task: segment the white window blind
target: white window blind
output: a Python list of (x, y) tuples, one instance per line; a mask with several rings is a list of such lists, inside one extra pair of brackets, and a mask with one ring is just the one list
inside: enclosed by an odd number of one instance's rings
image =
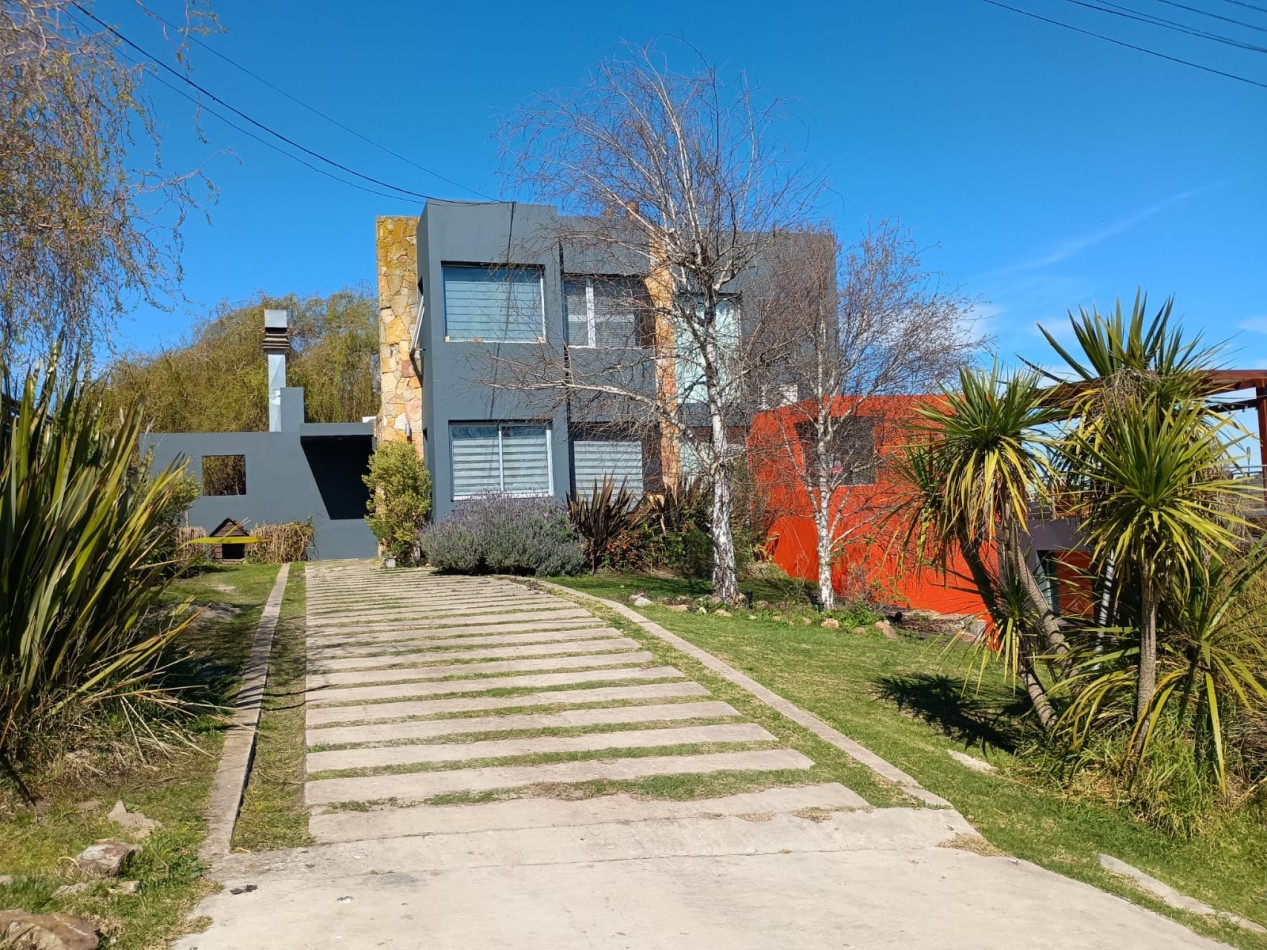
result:
[(455, 425), (450, 428), (453, 493), (454, 500), (490, 493), (501, 493), (523, 495), (542, 495), (551, 493), (549, 427), (539, 425), (488, 424), (484, 425)]
[(568, 277), (564, 281), (564, 296), (568, 326), (568, 342), (576, 346), (631, 347), (640, 345), (638, 329), (640, 319), (650, 312), (644, 282), (638, 277)]
[(536, 342), (544, 337), (544, 316), (542, 290), (542, 272), (539, 268), (522, 267), (443, 265), (443, 274), (446, 335), (451, 340), (481, 340), (491, 342)]
[(573, 440), (574, 486), (578, 498), (587, 496), (608, 477), (612, 478), (618, 490), (623, 483), (632, 493), (641, 494), (643, 487), (643, 466), (642, 447), (639, 441), (594, 440)]

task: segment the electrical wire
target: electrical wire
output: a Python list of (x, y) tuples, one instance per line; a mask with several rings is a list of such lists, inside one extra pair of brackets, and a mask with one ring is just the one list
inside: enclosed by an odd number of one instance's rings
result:
[(1044, 16), (995, 0), (982, 0), (984, 3), (1081, 34), (1097, 38), (1109, 43), (1143, 53), (1178, 64), (1261, 88), (1267, 89), (1267, 83), (1200, 64), (1111, 37), (1094, 31), (1081, 28), (1065, 22)]
[(1267, 53), (1267, 47), (1262, 47), (1175, 21), (1147, 14), (1126, 6), (1104, 0), (1100, 4), (1086, 0), (1066, 0), (1066, 2), (1089, 9), (1160, 27), (1187, 35), (1205, 39), (1253, 52)]
[(1157, 2), (1233, 24), (1258, 31), (1267, 33), (1267, 27), (1249, 23), (1245, 21), (1223, 16), (1200, 8), (1187, 5), (1176, 0), (1155, 0)]
[(230, 104), (176, 69), (154, 56), (84, 7), (76, 0), (71, 0), (71, 5), (110, 33), (123, 43), (171, 75), (255, 127), (311, 157), (323, 163), (362, 180), (408, 197), (427, 200), (433, 196), (401, 187), (362, 173), (344, 164), (329, 158), (280, 133)]
[(228, 56), (215, 49), (212, 45), (174, 24), (157, 13), (150, 11), (151, 15), (171, 29), (181, 34), (213, 55), (315, 115), (390, 156), (450, 185), (490, 201), (497, 201), (493, 197), (469, 187), (415, 161), (378, 142), (313, 106)]
[(1267, 14), (1267, 7), (1259, 6), (1255, 4), (1247, 2), (1244, 0), (1223, 0), (1225, 2)]

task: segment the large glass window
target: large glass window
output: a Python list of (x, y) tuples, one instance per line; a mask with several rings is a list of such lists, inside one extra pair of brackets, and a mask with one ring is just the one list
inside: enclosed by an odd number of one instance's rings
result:
[(542, 270), (536, 267), (514, 266), (483, 266), (444, 264), (442, 270), (443, 274), (446, 339), (458, 341), (514, 342), (537, 342), (544, 339), (544, 313), (542, 291)]
[[(704, 380), (705, 376), (701, 350), (689, 329), (684, 326), (676, 326), (674, 335), (675, 355), (675, 378), (678, 397), (682, 402), (705, 402), (706, 396)], [(741, 318), (738, 298), (728, 297), (717, 301), (715, 316), (715, 331), (721, 358), (720, 379), (723, 388), (734, 384), (737, 374), (735, 363), (739, 356), (741, 337)], [(703, 305), (701, 301), (697, 306), (701, 322)]]
[(521, 495), (546, 495), (551, 493), (549, 426), (522, 424), (455, 424), (450, 427), (453, 500), (491, 493), (501, 493)]
[(636, 494), (641, 494), (643, 487), (643, 456), (641, 442), (633, 439), (622, 440), (593, 437), (574, 437), (572, 442), (574, 489), (578, 497), (588, 496), (610, 476), (618, 490), (622, 484)]
[(568, 342), (573, 346), (632, 347), (641, 346), (644, 335), (641, 330), (650, 310), (644, 283), (640, 277), (597, 276), (593, 277), (568, 277), (564, 279), (564, 294), (568, 331)]

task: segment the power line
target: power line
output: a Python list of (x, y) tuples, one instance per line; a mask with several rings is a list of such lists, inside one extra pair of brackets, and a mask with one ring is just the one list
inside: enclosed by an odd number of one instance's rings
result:
[(365, 181), (409, 197), (426, 200), (432, 197), (423, 193), (404, 188), (365, 174), (321, 154), (284, 135), (233, 106), (187, 76), (151, 54), (81, 5), (77, 0), (71, 0), (71, 5), (113, 35), (120, 41), (179, 80), (255, 127), (325, 164)]
[[(311, 163), (301, 157), (289, 152), (272, 142), (233, 121), (191, 95), (183, 89), (165, 80), (160, 76), (154, 75), (152, 79), (232, 128), (265, 146), (332, 180), (371, 194), (391, 199), (397, 199), (401, 196), (377, 190), (340, 177), (325, 169)], [(69, 19), (86, 33), (88, 29), (70, 11), (66, 11)], [(125, 53), (120, 53), (130, 63), (137, 64), (137, 60)]]
[(228, 56), (215, 49), (212, 45), (174, 24), (160, 15), (151, 11), (151, 15), (170, 28), (180, 33), (213, 55), (310, 112), (377, 149), (431, 176), (469, 193), (493, 201), (497, 199), (445, 176), (372, 139), (313, 106)]
[(1223, 16), (1201, 8), (1191, 6), (1172, 0), (1155, 0), (1158, 2), (1226, 22), (1262, 32), (1267, 32), (1267, 27), (1254, 24), (1245, 21)]
[(1259, 6), (1255, 4), (1247, 2), (1244, 0), (1224, 0), (1226, 2), (1267, 14), (1267, 7)]
[(1209, 73), (1231, 79), (1267, 90), (1267, 82), (1263, 82), (1186, 60), (1085, 29), (994, 0), (982, 0), (982, 2), (1065, 29), (1102, 40), (1106, 42)]
[(1267, 47), (1258, 46), (1178, 22), (1138, 11), (1132, 8), (1104, 0), (1100, 3), (1088, 2), (1088, 0), (1065, 0), (1075, 5), (1120, 17), (1160, 27), (1180, 33), (1221, 43), (1237, 48), (1257, 52), (1267, 52)]

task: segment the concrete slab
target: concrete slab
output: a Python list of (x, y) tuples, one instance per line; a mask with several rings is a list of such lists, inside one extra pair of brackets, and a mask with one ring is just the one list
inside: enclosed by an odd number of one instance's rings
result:
[[(429, 851), (407, 837), (367, 844), (330, 846), (236, 860), (217, 874), (228, 887), (206, 900), (197, 911), (215, 920), (206, 932), (181, 938), (181, 950), (298, 950), (335, 946), (406, 950), (429, 946), (449, 950), (772, 950), (825, 950), (829, 948), (889, 948), (893, 950), (1015, 950), (1019, 948), (1059, 948), (1063, 950), (1213, 950), (1220, 945), (1140, 907), (1026, 863), (949, 848), (906, 850), (826, 850), (811, 832), (828, 824), (785, 819), (759, 824), (716, 818), (737, 825), (737, 833), (761, 836), (772, 849), (792, 821), (807, 833), (801, 849), (600, 861), (496, 863), (462, 868), (429, 865)], [(254, 891), (233, 896), (229, 887), (256, 884)], [(639, 822), (627, 827), (636, 834), (648, 826)]]
[(1183, 893), (1160, 880), (1117, 858), (1101, 853), (1098, 862), (1107, 870), (1127, 878), (1143, 890), (1149, 893), (1169, 906), (1201, 916), (1215, 917), (1254, 933), (1267, 934), (1267, 928), (1238, 915), (1219, 911), (1206, 903)]
[(311, 781), (305, 785), (305, 800), (310, 805), (390, 799), (419, 801), (433, 796), (454, 792), (472, 792), (549, 783), (573, 783), (596, 779), (629, 780), (661, 775), (714, 773), (724, 771), (764, 771), (806, 769), (814, 765), (809, 758), (792, 750), (778, 749), (693, 755), (642, 757), (564, 762), (529, 766), (504, 766)]
[(309, 671), (314, 672), (333, 672), (342, 670), (390, 667), (408, 667), (453, 660), (477, 660), (565, 654), (579, 654), (630, 651), (637, 649), (640, 645), (632, 639), (620, 637), (608, 637), (600, 639), (561, 641), (543, 644), (509, 645), (459, 650), (431, 651), (424, 650), (398, 651), (388, 655), (376, 656), (345, 657), (341, 659), (309, 658)]
[(381, 633), (315, 636), (308, 638), (311, 650), (341, 649), (357, 648), (378, 649), (380, 644), (394, 645), (416, 642), (424, 643), (434, 640), (460, 640), (468, 637), (524, 634), (545, 635), (583, 630), (598, 630), (614, 632), (613, 628), (605, 626), (594, 617), (587, 615), (542, 623), (480, 624), (466, 626), (410, 629)]
[(538, 643), (555, 643), (578, 640), (586, 640), (622, 636), (613, 628), (583, 626), (577, 629), (542, 631), (499, 635), (456, 637), (424, 637), (365, 644), (320, 647), (312, 646), (308, 651), (309, 658), (327, 658), (350, 657), (362, 655), (385, 655), (451, 648), (472, 648), (497, 645), (522, 645)]
[(774, 742), (776, 738), (757, 724), (737, 723), (654, 729), (635, 729), (612, 732), (599, 732), (570, 736), (535, 736), (506, 739), (451, 743), (393, 745), (309, 753), (306, 758), (307, 773), (311, 776), (324, 771), (377, 768), (401, 765), (469, 761), (558, 753), (569, 753), (711, 744)]
[(379, 609), (360, 611), (334, 611), (330, 616), (311, 618), (310, 625), (315, 629), (321, 630), (328, 627), (355, 624), (359, 625), (398, 622), (402, 620), (419, 619), (425, 620), (450, 616), (468, 616), (504, 613), (509, 609), (519, 612), (556, 609), (560, 602), (551, 598), (518, 598), (503, 604), (500, 598), (493, 597), (494, 604), (485, 599), (468, 606), (455, 605), (451, 608), (441, 605), (413, 606), (400, 610), (387, 611)]
[[(701, 697), (709, 695), (707, 689), (697, 683), (680, 681), (634, 685), (556, 690), (503, 696), (472, 696), (443, 699), (310, 708), (306, 709), (306, 723), (309, 729), (336, 723), (369, 723), (377, 721), (499, 709), (609, 702), (633, 702), (680, 697)], [(659, 668), (661, 680), (670, 676), (682, 678), (683, 674), (671, 668)], [(639, 671), (641, 678), (648, 678), (645, 671)]]
[[(371, 684), (415, 681), (460, 676), (486, 676), (542, 670), (555, 671), (616, 666), (633, 666), (652, 661), (655, 657), (647, 651), (627, 651), (618, 653), (562, 657), (553, 656), (518, 660), (481, 661), (462, 664), (448, 664), (391, 669), (365, 670), (312, 674), (307, 677), (307, 689), (312, 690), (347, 687), (355, 688)], [(486, 688), (497, 688), (496, 682)]]
[(308, 730), (306, 736), (307, 745), (333, 745), (430, 739), (445, 736), (508, 730), (530, 730), (693, 719), (737, 717), (740, 713), (725, 702), (706, 701), (580, 709), (541, 714), (528, 713), (332, 727)]
[(681, 672), (671, 667), (602, 669), (441, 681), (425, 681), (412, 683), (365, 687), (335, 688), (309, 692), (305, 700), (310, 706), (334, 703), (360, 703), (370, 700), (382, 700), (389, 701), (414, 697), (483, 692), (511, 688), (543, 688), (571, 684), (662, 679), (684, 677)]
[(310, 636), (334, 636), (341, 633), (355, 638), (361, 634), (391, 633), (402, 630), (413, 630), (424, 631), (447, 627), (452, 628), (467, 627), (491, 623), (495, 620), (498, 625), (523, 622), (531, 622), (539, 628), (564, 620), (583, 619), (591, 623), (598, 621), (593, 614), (580, 608), (561, 607), (525, 612), (514, 612), (491, 615), (486, 614), (461, 617), (453, 616), (416, 619), (385, 624), (364, 624), (348, 625), (346, 630), (341, 630), (339, 625), (309, 631)]
[(762, 816), (778, 812), (787, 813), (808, 809), (868, 809), (868, 802), (841, 784), (831, 783), (775, 788), (717, 798), (677, 801), (633, 798), (623, 794), (574, 801), (540, 798), (526, 798), (485, 804), (374, 809), (367, 812), (335, 811), (312, 815), (308, 830), (320, 844), (376, 838), (549, 827), (571, 827), (615, 821), (636, 822), (658, 819), (739, 815)]

